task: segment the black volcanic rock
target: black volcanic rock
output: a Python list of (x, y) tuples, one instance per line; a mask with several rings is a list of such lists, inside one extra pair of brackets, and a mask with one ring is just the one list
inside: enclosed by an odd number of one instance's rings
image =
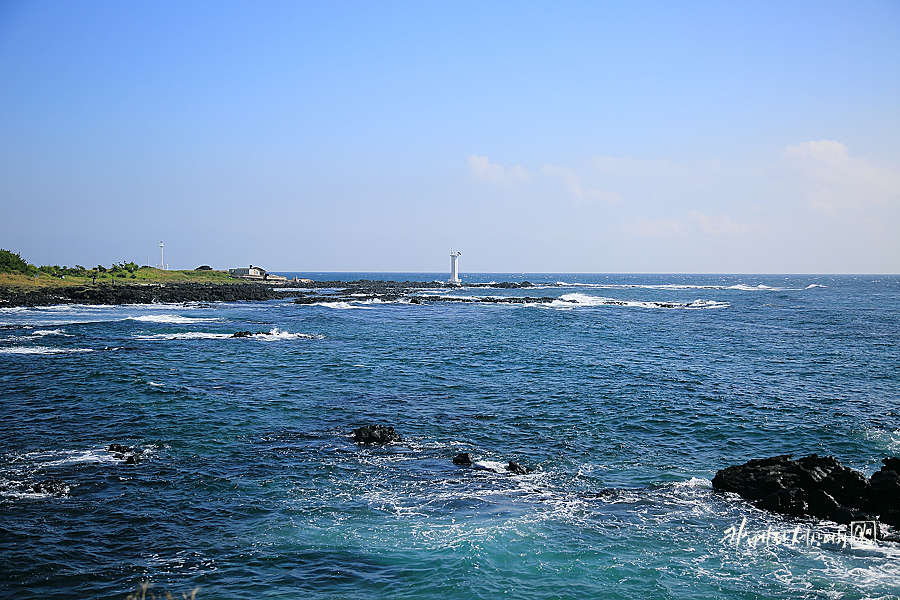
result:
[(514, 474), (521, 475), (528, 474), (534, 470), (520, 465), (514, 461), (510, 460), (506, 468), (506, 470)]
[(123, 460), (125, 464), (131, 465), (138, 464), (140, 461), (143, 450), (139, 448), (135, 448), (116, 443), (112, 443), (107, 447), (107, 451), (117, 460)]
[(460, 453), (452, 459), (453, 464), (464, 466), (473, 466), (474, 462), (472, 455), (469, 453)]
[(794, 461), (788, 454), (749, 461), (745, 464), (729, 467), (718, 472), (712, 482), (715, 489), (736, 493), (749, 500), (753, 500), (759, 508), (793, 516), (811, 516), (846, 524), (856, 520), (873, 520), (875, 515), (884, 523), (900, 527), (900, 458), (883, 459), (884, 466), (868, 480), (863, 474), (842, 465), (836, 458), (829, 456), (821, 457), (814, 454)]
[(296, 296), (294, 292), (273, 289), (271, 284), (242, 283), (222, 284), (188, 283), (166, 283), (162, 284), (116, 284), (82, 285), (22, 290), (6, 287), (0, 288), (0, 307), (23, 306), (44, 306), (75, 303), (93, 305), (139, 304), (185, 302), (223, 302), (254, 301), (278, 299)]
[(393, 427), (388, 427), (381, 425), (367, 425), (354, 430), (353, 431), (355, 442), (361, 444), (383, 445), (402, 441), (402, 437), (395, 431)]

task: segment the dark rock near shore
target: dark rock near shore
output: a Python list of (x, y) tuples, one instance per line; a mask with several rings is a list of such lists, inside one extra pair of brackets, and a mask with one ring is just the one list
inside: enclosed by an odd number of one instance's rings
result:
[(0, 307), (25, 306), (46, 306), (64, 304), (112, 305), (187, 302), (227, 302), (268, 300), (294, 297), (297, 293), (273, 289), (271, 285), (247, 283), (219, 284), (179, 283), (167, 283), (163, 284), (134, 284), (66, 286), (30, 289), (0, 288)]
[(472, 455), (469, 453), (461, 453), (452, 459), (453, 464), (464, 466), (473, 466), (474, 462)]
[(506, 468), (506, 470), (514, 474), (521, 475), (528, 474), (534, 470), (520, 465), (514, 461), (510, 460)]
[(383, 445), (402, 441), (402, 437), (395, 431), (393, 427), (388, 427), (381, 425), (368, 425), (353, 430), (354, 437), (354, 441), (360, 444)]
[[(446, 289), (456, 287), (442, 282), (405, 281), (401, 282), (360, 280), (348, 282), (305, 280), (299, 284), (292, 282), (258, 283), (128, 283), (41, 287), (0, 286), (0, 307), (31, 306), (46, 306), (64, 304), (108, 305), (189, 302), (209, 303), (216, 302), (256, 301), (293, 298), (296, 303), (305, 304), (342, 301), (355, 302), (377, 299), (388, 302), (405, 300), (413, 304), (428, 304), (436, 302), (527, 303), (549, 303), (556, 299), (551, 297), (503, 297), (463, 298), (452, 296), (420, 296), (415, 294), (423, 290)], [(530, 282), (515, 283), (466, 284), (467, 288), (519, 289), (533, 287)], [(299, 285), (300, 289), (278, 289), (278, 285), (285, 286)]]
[(235, 332), (232, 336), (234, 338), (240, 338), (251, 337), (252, 333), (249, 331), (237, 331), (239, 332)]
[(123, 460), (125, 464), (134, 465), (140, 462), (143, 451), (142, 449), (131, 447), (116, 443), (112, 443), (107, 447), (107, 451), (117, 460)]
[(883, 459), (884, 466), (868, 480), (863, 474), (844, 466), (835, 457), (812, 455), (795, 460), (786, 455), (748, 461), (746, 464), (729, 467), (718, 472), (712, 482), (715, 489), (736, 493), (749, 500), (753, 500), (759, 508), (793, 516), (811, 516), (846, 524), (858, 520), (872, 520), (877, 517), (881, 522), (900, 527), (900, 458)]

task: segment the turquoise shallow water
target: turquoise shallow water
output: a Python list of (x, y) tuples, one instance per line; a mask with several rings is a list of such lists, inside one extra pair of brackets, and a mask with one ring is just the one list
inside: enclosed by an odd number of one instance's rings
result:
[[(0, 309), (0, 594), (9, 597), (124, 597), (143, 581), (179, 594), (200, 586), (199, 598), (882, 598), (900, 596), (900, 548), (886, 541), (872, 546), (778, 542), (731, 545), (725, 532), (743, 521), (747, 531), (830, 532), (832, 525), (768, 515), (733, 497), (712, 491), (709, 479), (725, 466), (776, 454), (830, 454), (869, 475), (900, 449), (900, 277), (536, 275), (465, 275), (469, 282), (530, 280), (541, 289), (460, 288), (456, 296), (552, 296), (553, 304), (334, 302), (300, 306), (285, 300), (259, 303)], [(351, 429), (367, 423), (391, 424), (405, 441), (385, 448), (357, 447)], [(438, 274), (300, 274), (321, 279), (444, 279)], [(143, 449), (144, 461), (129, 466), (105, 450), (113, 441)], [(476, 456), (480, 469), (457, 468), (450, 459), (463, 450)], [(501, 468), (512, 459), (536, 471), (513, 477)], [(232, 340), (238, 330), (273, 333)]]

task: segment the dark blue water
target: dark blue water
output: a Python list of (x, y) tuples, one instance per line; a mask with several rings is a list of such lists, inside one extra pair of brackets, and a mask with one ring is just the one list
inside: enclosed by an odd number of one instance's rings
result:
[[(868, 475), (879, 468), (881, 457), (900, 455), (900, 277), (543, 275), (495, 274), (463, 277), (470, 282), (529, 280), (539, 289), (465, 288), (451, 292), (459, 296), (552, 296), (551, 304), (335, 302), (299, 306), (291, 302), (0, 309), (0, 597), (124, 598), (145, 582), (179, 596), (200, 586), (197, 598), (892, 598), (900, 595), (900, 548), (895, 544), (727, 543), (726, 530), (744, 520), (747, 531), (833, 531), (835, 525), (771, 515), (710, 488), (712, 475), (725, 466), (776, 454), (830, 454)], [(366, 423), (392, 424), (405, 440), (384, 448), (354, 445), (351, 430)], [(319, 279), (441, 279), (447, 274), (298, 274)], [(139, 464), (129, 464), (106, 449), (113, 442), (143, 450)], [(457, 467), (450, 461), (458, 452), (472, 452), (480, 469)], [(536, 471), (512, 476), (503, 468), (510, 459)], [(234, 339), (232, 333), (246, 330), (270, 334)]]

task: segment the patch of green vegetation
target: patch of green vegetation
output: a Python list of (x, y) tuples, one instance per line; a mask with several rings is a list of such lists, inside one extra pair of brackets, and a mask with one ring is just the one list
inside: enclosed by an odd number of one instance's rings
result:
[(18, 253), (13, 253), (7, 250), (0, 250), (0, 273), (11, 274), (34, 275), (37, 271), (36, 267), (27, 263)]
[(101, 284), (129, 283), (133, 284), (148, 283), (177, 283), (181, 282), (212, 283), (237, 283), (228, 272), (213, 270), (206, 265), (194, 270), (168, 271), (124, 261), (114, 263), (108, 268), (100, 264), (90, 269), (77, 264), (73, 267), (53, 265), (35, 266), (30, 264), (18, 254), (7, 250), (0, 250), (0, 284), (30, 287), (42, 287), (58, 285), (84, 284), (88, 283)]

